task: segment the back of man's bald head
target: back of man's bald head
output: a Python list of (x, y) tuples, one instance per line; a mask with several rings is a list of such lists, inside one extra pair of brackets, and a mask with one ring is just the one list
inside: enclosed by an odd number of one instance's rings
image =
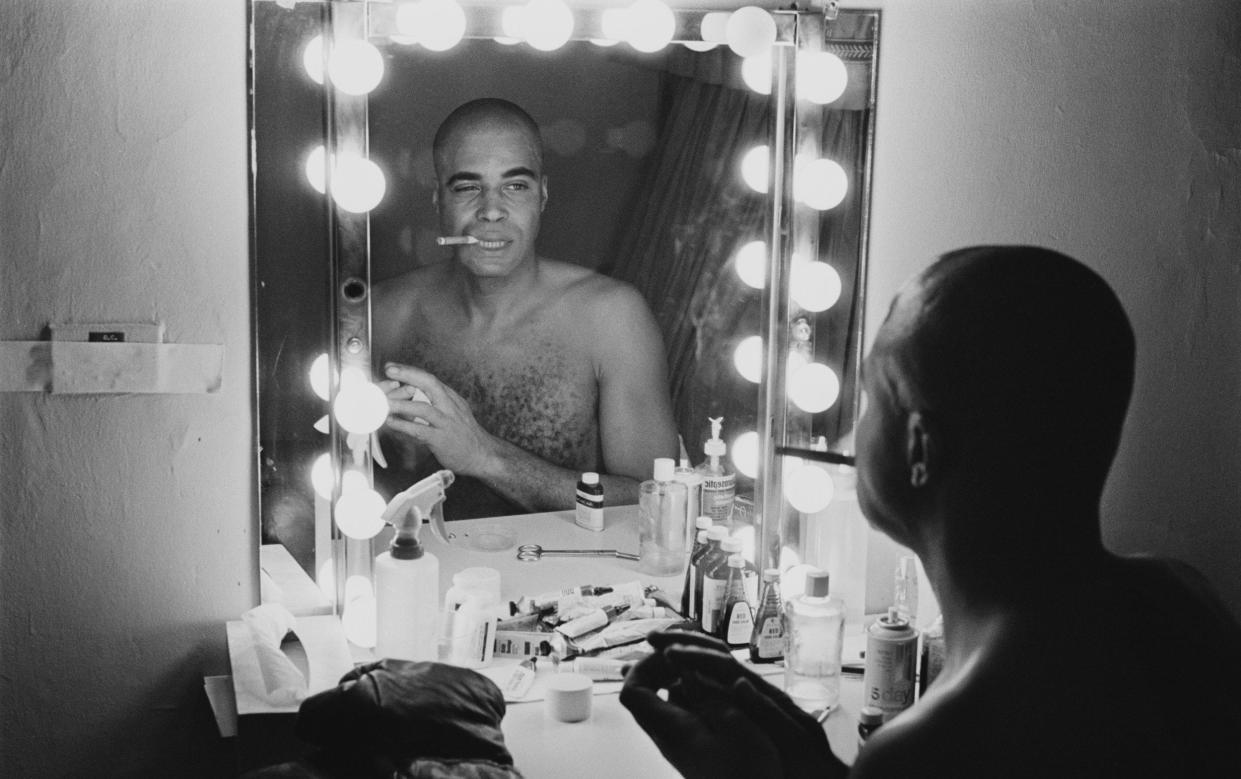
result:
[(543, 149), (541, 136), (538, 125), (524, 109), (512, 102), (497, 98), (479, 98), (465, 103), (453, 110), (439, 126), (433, 140), (433, 154), (437, 176), (442, 174), (443, 156), (448, 145), (464, 131), (475, 129), (515, 129), (526, 135), (535, 152), (539, 171), (542, 171)]
[(941, 419), (948, 430), (984, 456), (1004, 456), (1015, 468), (1030, 469), (1030, 476), (1070, 472), (1083, 479), (1081, 486), (1101, 489), (1116, 449), (1133, 384), (1134, 335), (1118, 298), (1100, 276), (1073, 258), (1045, 249), (1021, 246), (979, 246), (948, 253), (926, 270), (896, 304), (910, 306), (890, 322), (898, 325), (900, 347), (893, 350), (913, 403)]

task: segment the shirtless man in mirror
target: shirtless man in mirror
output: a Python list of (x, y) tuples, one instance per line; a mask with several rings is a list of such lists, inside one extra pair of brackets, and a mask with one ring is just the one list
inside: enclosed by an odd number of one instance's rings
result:
[[(609, 505), (637, 503), (639, 481), (650, 477), (653, 458), (675, 456), (679, 446), (672, 415), (664, 347), (654, 317), (634, 288), (575, 264), (539, 257), (534, 246), (549, 193), (538, 126), (524, 110), (508, 101), (486, 98), (466, 103), (453, 111), (436, 132), (433, 149), (437, 186), (433, 197), (442, 236), (467, 236), (477, 241), (452, 247), (452, 259), (423, 266), (375, 286), (373, 306), (374, 353), (392, 409), (384, 433), (384, 449), (392, 467), (416, 478), (442, 466), (458, 475), (444, 507), (447, 519), (572, 508), (577, 480), (583, 471), (599, 471)], [(424, 392), (430, 403), (415, 399), (415, 389)]]

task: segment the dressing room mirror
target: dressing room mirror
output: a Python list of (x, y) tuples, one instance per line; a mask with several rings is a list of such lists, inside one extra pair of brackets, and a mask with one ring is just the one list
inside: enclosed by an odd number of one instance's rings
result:
[[(474, 97), (499, 96), (523, 106), (541, 126), (550, 192), (538, 240), (539, 255), (576, 263), (633, 284), (645, 296), (665, 340), (676, 427), (693, 465), (702, 461), (711, 417), (724, 417), (724, 437), (738, 466), (739, 511), (775, 517), (758, 553), (777, 557), (813, 511), (801, 512), (783, 496), (782, 477), (794, 468), (818, 462), (826, 474), (852, 453), (865, 271), (878, 12), (853, 10), (770, 11), (777, 33), (769, 54), (747, 65), (727, 44), (705, 45), (724, 34), (731, 9), (678, 9), (673, 42), (650, 53), (604, 38), (600, 7), (580, 9), (572, 38), (552, 51), (507, 39), (499, 4), (465, 6), (465, 38), (444, 52), (411, 41), (398, 24), (400, 6), (386, 3), (253, 1), (251, 5), (251, 115), (255, 329), (262, 544), (282, 547), (299, 566), (321, 581), (340, 533), (332, 517), (348, 464), (361, 464), (384, 499), (414, 478), (383, 472), (370, 441), (341, 429), (329, 413), (343, 370), (359, 366), (371, 375), (369, 288), (413, 267), (449, 258), (436, 243), (431, 142), (437, 125), (453, 108)], [(372, 207), (343, 209), (309, 179), (335, 174), (324, 158), (367, 157), (382, 174), (383, 194)], [(307, 45), (317, 38), (339, 48), (344, 40), (365, 40), (377, 51), (383, 74), (370, 92), (352, 95), (321, 73), (329, 56)], [(318, 461), (320, 489), (311, 482)]]

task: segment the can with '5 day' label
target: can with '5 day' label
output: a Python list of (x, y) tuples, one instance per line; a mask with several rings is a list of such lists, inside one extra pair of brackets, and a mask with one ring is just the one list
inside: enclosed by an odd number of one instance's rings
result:
[(863, 705), (882, 709), (885, 722), (913, 704), (914, 697), (917, 650), (917, 633), (894, 607), (889, 609), (888, 614), (879, 618), (868, 630), (863, 684), (864, 694)]

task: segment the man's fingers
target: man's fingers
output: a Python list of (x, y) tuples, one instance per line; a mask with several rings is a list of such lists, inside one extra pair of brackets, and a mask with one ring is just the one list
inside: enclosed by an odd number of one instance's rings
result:
[(646, 639), (657, 652), (674, 645), (686, 645), (715, 650), (727, 654), (729, 650), (727, 644), (716, 638), (699, 632), (673, 628), (651, 632)]
[(412, 366), (396, 363), (386, 363), (385, 368), (385, 377), (421, 390), (429, 397), (432, 404), (442, 405), (447, 399), (446, 388), (434, 375), (424, 370)]

